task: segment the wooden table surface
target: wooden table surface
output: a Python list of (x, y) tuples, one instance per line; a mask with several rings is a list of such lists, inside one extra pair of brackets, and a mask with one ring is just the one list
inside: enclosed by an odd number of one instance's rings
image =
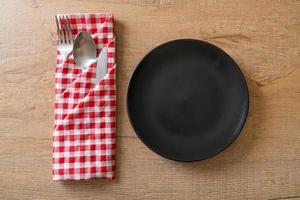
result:
[[(152, 199), (271, 199), (300, 199), (300, 7), (300, 0), (207, 0), (203, 1), (191, 0), (184, 1), (156, 0), (22, 0), (0, 1), (0, 164), (0, 199)], [(250, 112), (245, 126), (239, 138), (224, 152), (208, 160), (192, 163), (183, 163), (167, 160), (151, 152), (135, 135), (129, 123), (125, 105), (125, 100), (127, 83), (135, 65), (144, 54), (154, 47), (164, 42), (178, 38), (196, 38), (208, 41), (222, 48), (232, 56), (240, 66), (246, 78), (250, 92)], [(53, 182), (51, 174), (53, 113), (54, 91), (54, 77), (56, 38), (55, 13), (73, 13), (75, 12), (113, 12), (116, 20), (115, 29), (117, 37), (118, 86), (117, 149), (117, 177), (114, 181), (101, 180)]]

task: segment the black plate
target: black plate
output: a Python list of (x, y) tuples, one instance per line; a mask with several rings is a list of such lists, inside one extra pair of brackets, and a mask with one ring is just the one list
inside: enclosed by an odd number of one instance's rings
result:
[(193, 161), (205, 159), (219, 153), (232, 143), (238, 136), (245, 122), (247, 116), (249, 103), (247, 86), (243, 75), (238, 66), (231, 57), (218, 47), (204, 41), (188, 39), (182, 39), (168, 42), (157, 47), (147, 54), (140, 62), (137, 66), (133, 74), (129, 83), (127, 98), (127, 107), (131, 123), (138, 137), (151, 149), (160, 155), (172, 160), (183, 161)]

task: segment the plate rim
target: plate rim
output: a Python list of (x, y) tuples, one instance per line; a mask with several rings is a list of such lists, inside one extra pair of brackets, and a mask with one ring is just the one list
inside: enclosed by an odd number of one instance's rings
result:
[[(215, 156), (226, 150), (227, 148), (233, 144), (240, 135), (245, 125), (248, 118), (250, 104), (249, 93), (247, 82), (243, 73), (240, 67), (235, 61), (226, 51), (215, 45), (209, 42), (202, 40), (198, 39), (186, 38), (181, 38), (183, 39), (178, 39), (170, 40), (161, 44), (156, 46), (146, 53), (144, 55), (138, 62), (135, 66), (127, 84), (126, 97), (126, 109), (128, 117), (130, 124), (133, 129), (135, 134), (142, 142), (145, 146), (158, 155), (170, 160), (181, 162), (195, 162), (205, 160)], [(141, 64), (145, 59), (148, 56), (154, 51), (161, 47), (169, 44), (175, 42), (180, 42), (182, 41), (191, 41), (201, 43), (207, 45), (209, 45), (221, 51), (231, 59), (236, 66), (241, 76), (245, 86), (247, 99), (246, 97), (246, 110), (244, 115), (243, 116), (241, 125), (238, 130), (237, 133), (230, 143), (229, 143), (219, 150), (203, 158), (195, 159), (178, 159), (160, 152), (155, 148), (154, 148), (150, 145), (141, 137), (133, 123), (131, 115), (132, 111), (130, 111), (129, 104), (129, 90), (132, 84), (133, 77), (134, 77), (138, 68), (140, 68)]]

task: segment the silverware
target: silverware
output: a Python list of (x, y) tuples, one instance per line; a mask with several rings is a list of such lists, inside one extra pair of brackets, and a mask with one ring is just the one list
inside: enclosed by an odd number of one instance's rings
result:
[(106, 75), (108, 71), (107, 68), (107, 60), (108, 62), (107, 54), (108, 50), (107, 47), (103, 47), (97, 59), (97, 63), (96, 74), (95, 84), (98, 84), (101, 79)]
[(63, 16), (57, 15), (55, 16), (57, 28), (57, 33), (58, 41), (57, 39), (58, 50), (67, 58), (70, 54), (72, 52), (74, 40), (72, 33), (72, 28), (71, 30), (70, 22), (67, 16)]
[(96, 45), (93, 39), (89, 33), (85, 32), (80, 32), (77, 36), (74, 43), (73, 52), (75, 63), (84, 71), (86, 71), (91, 64), (96, 61), (97, 61), (96, 73), (95, 84), (98, 84), (101, 78), (102, 79), (107, 73), (107, 51), (108, 51), (107, 47), (103, 47), (97, 59), (96, 56)]
[(96, 61), (96, 52), (97, 50), (96, 45), (93, 39), (89, 33), (85, 32), (80, 32), (75, 39), (74, 45), (73, 48), (73, 54), (75, 62), (83, 71), (86, 71), (91, 64)]

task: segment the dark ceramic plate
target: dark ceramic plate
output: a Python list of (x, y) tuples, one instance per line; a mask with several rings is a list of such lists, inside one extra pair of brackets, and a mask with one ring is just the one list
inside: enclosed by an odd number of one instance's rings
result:
[(160, 155), (172, 160), (183, 161), (195, 161), (205, 159), (219, 153), (227, 147), (238, 137), (247, 117), (249, 103), (247, 86), (243, 75), (238, 66), (231, 57), (218, 47), (204, 41), (188, 39), (181, 39), (168, 42), (157, 47), (147, 54), (140, 62), (137, 66), (133, 74), (129, 83), (127, 98), (127, 107), (130, 120), (133, 127), (139, 138), (152, 150)]

